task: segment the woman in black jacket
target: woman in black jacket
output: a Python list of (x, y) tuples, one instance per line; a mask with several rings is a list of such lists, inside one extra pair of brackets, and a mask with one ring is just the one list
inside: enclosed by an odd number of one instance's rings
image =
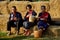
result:
[(32, 6), (31, 5), (27, 5), (26, 8), (28, 10), (24, 18), (23, 26), (25, 27), (25, 31), (24, 35), (28, 36), (30, 33), (30, 28), (33, 26), (34, 22), (30, 22), (29, 19), (30, 15), (32, 15), (34, 17), (37, 15), (35, 11), (33, 9), (32, 11)]

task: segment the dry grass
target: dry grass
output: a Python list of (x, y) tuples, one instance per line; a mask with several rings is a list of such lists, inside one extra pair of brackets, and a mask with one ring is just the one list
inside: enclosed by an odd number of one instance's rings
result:
[[(11, 12), (11, 7), (14, 6), (18, 7), (17, 8), (17, 11), (21, 12), (23, 17), (25, 16), (26, 12), (26, 6), (27, 4), (31, 4), (33, 7), (33, 8), (37, 13), (38, 14), (41, 10), (40, 9), (41, 5), (45, 5), (48, 11), (49, 10), (49, 12), (50, 13), (52, 18), (60, 18), (60, 1), (58, 0), (50, 0), (50, 2), (34, 2), (22, 1), (13, 1), (8, 4), (7, 3), (6, 1), (2, 2), (0, 2), (0, 13), (1, 11), (2, 15), (0, 15), (0, 28), (1, 30), (0, 31), (6, 32), (6, 28), (8, 27), (6, 27), (9, 15), (10, 10)], [(49, 9), (49, 5), (50, 7), (50, 11)]]

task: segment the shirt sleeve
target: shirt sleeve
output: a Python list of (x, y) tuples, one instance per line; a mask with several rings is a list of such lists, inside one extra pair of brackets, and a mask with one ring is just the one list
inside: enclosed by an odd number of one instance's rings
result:
[(11, 18), (11, 14), (10, 12), (9, 19), (10, 21)]
[(48, 12), (48, 23), (51, 24), (51, 20), (52, 22), (50, 14)]
[(43, 13), (39, 13), (38, 17), (40, 17), (42, 14)]
[(28, 12), (27, 12), (24, 18), (24, 21), (29, 20), (25, 17), (28, 15)]
[(17, 18), (20, 20), (22, 20), (22, 16), (21, 13), (18, 13)]
[(37, 14), (33, 9), (33, 15), (36, 16)]

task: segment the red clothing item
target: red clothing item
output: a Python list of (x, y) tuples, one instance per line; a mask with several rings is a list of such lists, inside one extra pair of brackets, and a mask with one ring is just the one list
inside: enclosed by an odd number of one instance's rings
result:
[(44, 13), (39, 17), (42, 18), (48, 18), (48, 13), (46, 12)]
[(48, 12), (43, 12), (45, 13), (41, 13), (40, 18), (41, 19), (42, 18), (46, 20), (43, 21), (46, 21), (48, 17), (49, 13), (48, 15)]
[(30, 9), (29, 14), (32, 14), (32, 10), (31, 11)]
[(29, 13), (28, 16), (29, 14), (28, 18), (27, 16), (28, 20), (31, 13), (31, 16), (33, 11), (31, 10), (27, 13)]

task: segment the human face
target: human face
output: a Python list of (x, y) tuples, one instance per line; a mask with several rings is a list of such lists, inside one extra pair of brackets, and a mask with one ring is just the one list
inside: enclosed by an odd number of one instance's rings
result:
[(15, 13), (16, 11), (16, 9), (14, 8), (12, 8), (12, 12)]
[(45, 12), (46, 9), (43, 7), (41, 7), (42, 12)]
[(26, 8), (28, 12), (29, 11), (32, 10), (28, 7)]

